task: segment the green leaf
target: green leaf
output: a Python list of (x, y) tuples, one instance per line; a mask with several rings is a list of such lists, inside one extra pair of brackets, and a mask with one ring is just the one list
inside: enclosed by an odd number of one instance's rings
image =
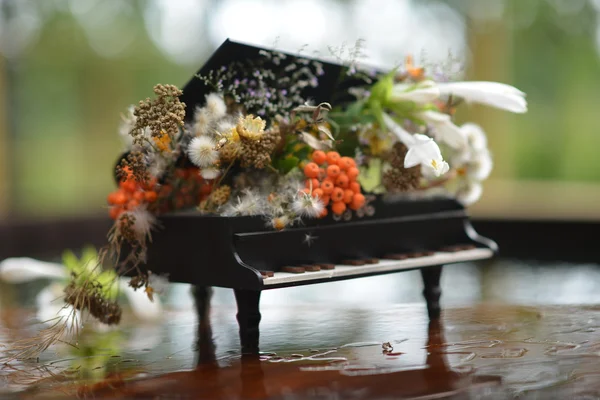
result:
[(411, 113), (417, 110), (416, 104), (413, 102), (391, 102), (387, 104), (386, 103), (385, 108), (393, 112), (396, 117), (407, 118), (409, 117)]
[(80, 263), (78, 259), (75, 255), (71, 250), (65, 250), (63, 253), (62, 258), (62, 262), (65, 267), (69, 270), (69, 272), (77, 274), (81, 272), (80, 269)]
[(310, 150), (309, 146), (304, 146), (292, 154), (295, 157), (299, 160), (307, 159), (309, 154)]
[(82, 268), (90, 272), (92, 272), (96, 268), (98, 261), (98, 254), (96, 250), (93, 246), (86, 246), (82, 252), (82, 256), (80, 261)]
[(283, 158), (278, 161), (277, 169), (284, 174), (288, 173), (293, 169), (298, 166), (300, 160), (299, 158), (294, 156), (290, 156), (290, 157)]
[(346, 111), (347, 116), (357, 117), (363, 110), (366, 104), (368, 99), (363, 99), (356, 101), (349, 106)]
[(391, 95), (394, 83), (394, 78), (396, 74), (396, 69), (393, 69), (388, 73), (383, 76), (378, 82), (373, 85), (371, 89), (371, 93), (367, 102), (369, 106), (373, 102), (378, 102), (379, 104), (383, 104), (387, 103)]
[(382, 104), (378, 101), (373, 101), (370, 105), (370, 109), (373, 115), (377, 121), (380, 127), (385, 127), (385, 124), (383, 116), (383, 109)]
[(102, 293), (106, 296), (112, 298), (116, 298), (119, 293), (117, 280), (118, 278), (117, 274), (112, 270), (107, 270), (102, 272), (96, 277), (96, 281), (102, 285)]

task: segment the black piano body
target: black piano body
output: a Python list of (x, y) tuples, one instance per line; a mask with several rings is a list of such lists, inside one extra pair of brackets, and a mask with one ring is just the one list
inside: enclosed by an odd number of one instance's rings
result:
[[(145, 267), (154, 273), (167, 274), (172, 281), (253, 291), (326, 282), (414, 269), (443, 264), (489, 258), (498, 250), (495, 243), (477, 234), (470, 224), (466, 210), (454, 199), (430, 199), (387, 202), (380, 196), (374, 202), (374, 216), (355, 217), (348, 221), (321, 220), (275, 232), (261, 216), (231, 217), (203, 215), (196, 211), (180, 212), (160, 217), (160, 229), (153, 233)], [(317, 266), (321, 265), (336, 266), (331, 269), (322, 269), (297, 273), (283, 272), (288, 267)]]
[[(435, 320), (440, 314), (440, 278), (443, 265), (492, 258), (498, 249), (494, 242), (477, 234), (471, 225), (466, 211), (461, 204), (451, 198), (411, 199), (389, 202), (379, 195), (372, 204), (375, 210), (374, 215), (345, 221), (321, 220), (275, 232), (260, 216), (230, 217), (203, 215), (196, 211), (180, 212), (160, 217), (160, 229), (153, 234), (148, 250), (145, 268), (157, 274), (168, 274), (170, 281), (194, 284), (199, 317), (208, 320), (211, 286), (234, 289), (238, 306), (238, 318), (243, 353), (257, 353), (260, 317), (259, 304), (262, 290), (328, 282), (419, 269), (423, 275), (425, 297), (430, 318)], [(290, 267), (300, 267), (304, 272), (290, 272)]]

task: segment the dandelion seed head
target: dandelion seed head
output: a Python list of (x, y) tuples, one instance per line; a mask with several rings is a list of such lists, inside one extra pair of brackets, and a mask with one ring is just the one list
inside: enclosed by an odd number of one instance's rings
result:
[(323, 202), (317, 197), (313, 197), (309, 194), (303, 192), (299, 192), (292, 204), (292, 209), (298, 216), (303, 217), (315, 218), (319, 216), (322, 212), (324, 208)]
[(193, 129), (195, 136), (199, 136), (208, 134), (210, 128), (213, 121), (211, 117), (210, 113), (207, 108), (197, 108), (194, 117), (194, 122)]
[(212, 93), (206, 96), (206, 106), (205, 108), (212, 120), (217, 120), (225, 116), (227, 111), (227, 107), (223, 99), (222, 95), (216, 93)]
[(189, 145), (187, 152), (191, 162), (201, 168), (211, 167), (219, 158), (219, 153), (215, 150), (216, 144), (214, 140), (207, 136), (200, 136), (193, 138)]

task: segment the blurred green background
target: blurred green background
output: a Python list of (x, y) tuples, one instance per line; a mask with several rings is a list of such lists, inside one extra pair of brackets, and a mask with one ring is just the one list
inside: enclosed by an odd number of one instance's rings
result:
[(481, 200), (471, 211), (476, 215), (494, 217), (600, 218), (600, 165), (598, 161), (600, 112), (600, 1), (594, 0), (267, 0), (0, 0), (0, 218), (39, 218), (72, 216), (104, 212), (106, 194), (113, 188), (111, 169), (121, 147), (118, 131), (120, 116), (130, 104), (150, 95), (155, 83), (184, 84), (217, 46), (228, 37), (237, 40), (294, 51), (308, 44), (307, 52), (329, 53), (326, 48), (365, 39), (366, 62), (390, 66), (412, 53), (420, 61), (437, 63), (445, 61), (448, 51), (465, 60), (465, 79), (494, 80), (511, 84), (528, 93), (529, 114), (515, 115), (480, 107), (467, 107), (458, 112), (459, 121), (473, 120), (488, 132), (496, 167)]

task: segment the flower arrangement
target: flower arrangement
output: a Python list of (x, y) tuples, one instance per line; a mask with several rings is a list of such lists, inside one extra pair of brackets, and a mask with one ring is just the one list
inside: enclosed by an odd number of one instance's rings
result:
[[(527, 106), (524, 93), (508, 85), (491, 82), (449, 82), (451, 77), (416, 66), (409, 57), (404, 65), (385, 72), (360, 67), (355, 58), (359, 51), (352, 51), (351, 59), (335, 67), (336, 77), (327, 76), (332, 64), (260, 49), (257, 57), (223, 63), (196, 76), (191, 87), (203, 87), (201, 95), (169, 85), (155, 85), (153, 98), (148, 98), (131, 107), (123, 118), (120, 133), (124, 140), (124, 154), (114, 169), (119, 188), (108, 195), (108, 213), (115, 222), (108, 236), (110, 244), (100, 252), (99, 264), (110, 264), (120, 274), (134, 274), (129, 286), (144, 289), (150, 298), (155, 291), (151, 273), (142, 269), (152, 230), (157, 227), (160, 215), (186, 210), (225, 217), (250, 216), (263, 219), (269, 229), (282, 230), (308, 223), (336, 223), (373, 216), (378, 212), (372, 201), (378, 195), (414, 197), (446, 195), (454, 197), (466, 205), (476, 202), (482, 192), (482, 183), (491, 173), (492, 160), (484, 131), (476, 124), (454, 125), (453, 114), (461, 102), (478, 103), (517, 113), (526, 112)], [(100, 282), (81, 281), (75, 274), (72, 289), (102, 293)], [(86, 310), (88, 303), (81, 301), (70, 304), (77, 310)], [(116, 324), (120, 313), (115, 311), (105, 321)], [(329, 98), (322, 98), (324, 81), (329, 88)], [(194, 104), (184, 104), (190, 96), (201, 99)]]

